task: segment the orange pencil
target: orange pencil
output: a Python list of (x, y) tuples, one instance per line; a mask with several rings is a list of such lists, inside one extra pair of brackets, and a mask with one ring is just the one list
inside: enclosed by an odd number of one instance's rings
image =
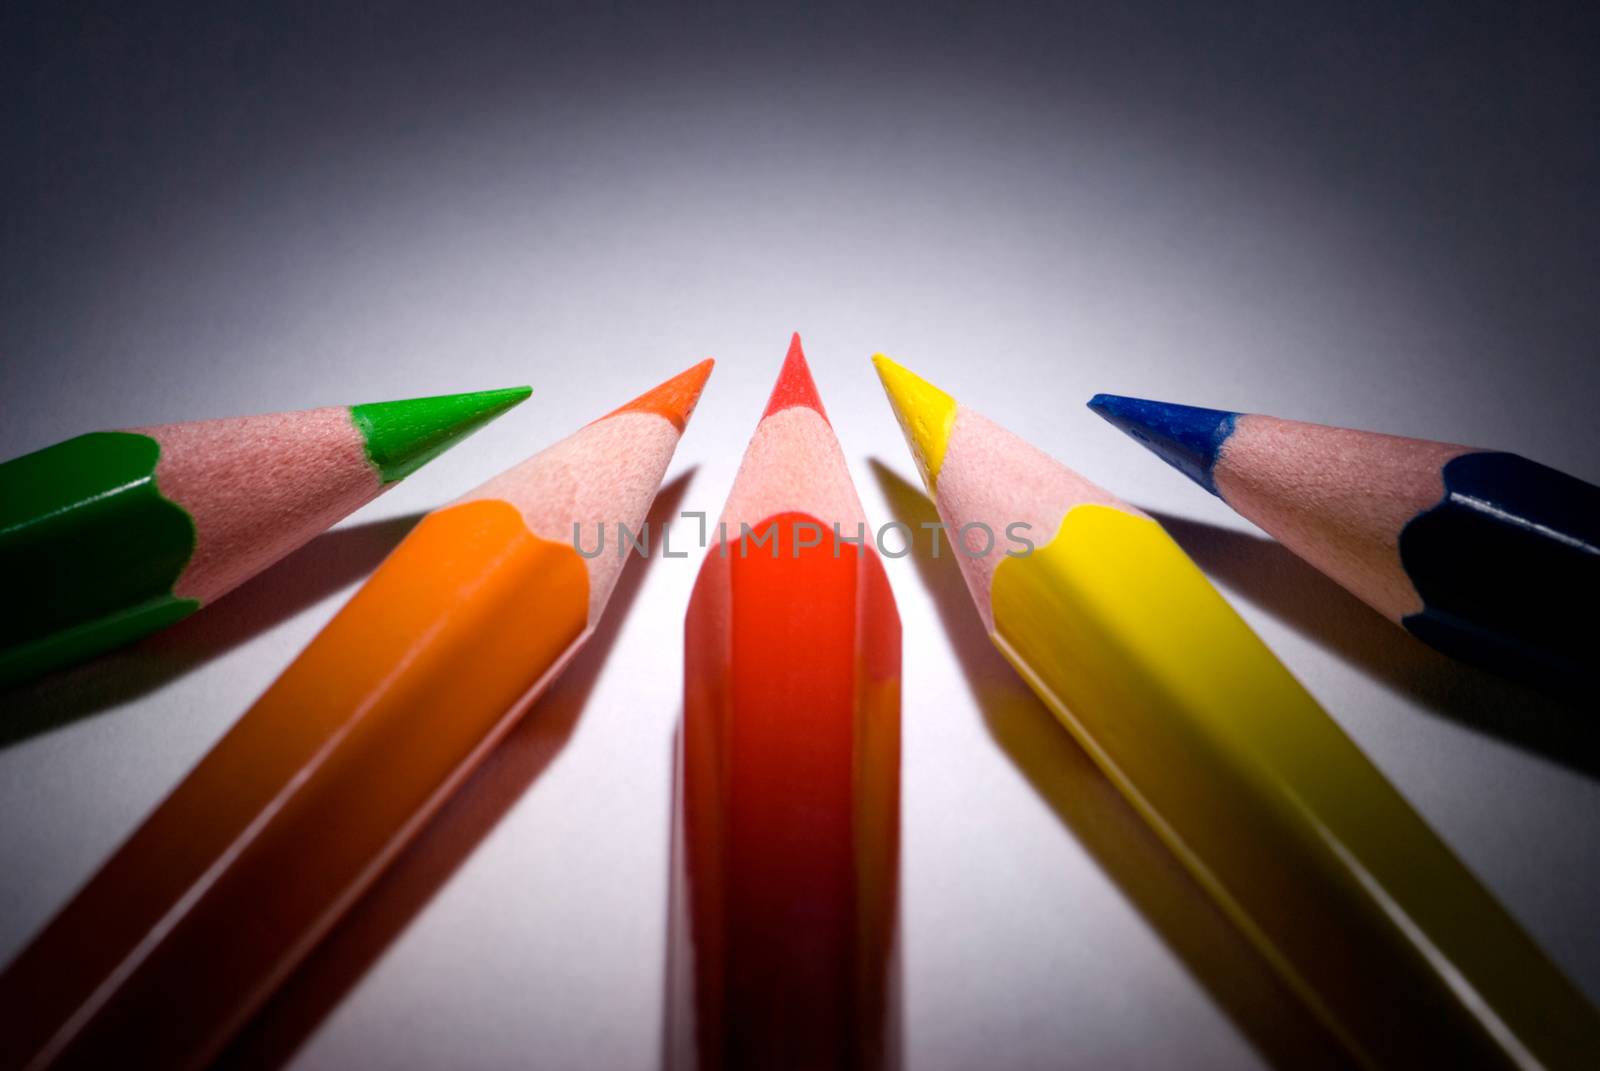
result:
[(711, 367), (707, 360), (424, 518), (322, 632), (0, 978), (0, 1067), (204, 1066), (559, 672), (594, 627), (625, 561), (620, 551), (586, 558), (575, 549), (576, 525), (641, 524)]
[(886, 1066), (894, 1063), (892, 967), (898, 845), (900, 628), (894, 600), (836, 439), (819, 400), (796, 335), (762, 421), (752, 438), (692, 595), (685, 626), (685, 709), (680, 760), (680, 819), (673, 960), (672, 1059), (678, 1066), (789, 1068)]

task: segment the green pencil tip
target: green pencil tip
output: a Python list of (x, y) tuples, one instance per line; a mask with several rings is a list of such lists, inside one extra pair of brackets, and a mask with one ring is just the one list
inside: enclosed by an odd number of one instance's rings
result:
[(529, 386), (351, 406), (351, 417), (365, 443), (367, 454), (385, 484), (401, 480), (464, 438), (526, 399), (532, 392)]

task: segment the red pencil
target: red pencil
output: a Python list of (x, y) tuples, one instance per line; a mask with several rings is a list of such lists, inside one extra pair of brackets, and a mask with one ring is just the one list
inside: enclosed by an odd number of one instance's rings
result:
[(844, 461), (795, 336), (767, 409), (750, 443), (693, 593), (686, 619), (685, 716), (681, 739), (679, 832), (670, 1053), (679, 1067), (873, 1067), (891, 1062), (895, 1034), (891, 990), (898, 842), (900, 626), (893, 598)]

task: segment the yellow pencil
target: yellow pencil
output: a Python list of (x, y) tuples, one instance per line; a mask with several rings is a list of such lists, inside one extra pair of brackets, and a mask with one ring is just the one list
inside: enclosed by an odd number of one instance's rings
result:
[(1600, 1016), (1285, 669), (1157, 523), (881, 355), (873, 359), (985, 623), (996, 646), (1244, 932), (1363, 1064), (1376, 1067), (1591, 1067), (1600, 1049)]

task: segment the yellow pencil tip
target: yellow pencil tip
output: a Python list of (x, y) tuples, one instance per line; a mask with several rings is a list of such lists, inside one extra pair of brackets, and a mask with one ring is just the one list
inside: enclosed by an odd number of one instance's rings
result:
[(876, 354), (872, 360), (929, 493), (933, 494), (955, 419), (957, 406), (955, 399), (881, 354)]

